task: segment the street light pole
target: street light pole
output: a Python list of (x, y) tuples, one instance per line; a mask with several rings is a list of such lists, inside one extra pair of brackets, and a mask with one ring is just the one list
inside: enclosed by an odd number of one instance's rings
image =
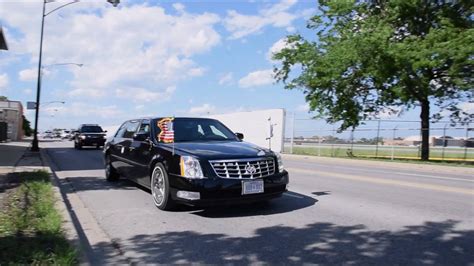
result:
[(43, 1), (42, 22), (41, 26), (40, 43), (39, 57), (38, 68), (37, 91), (36, 99), (35, 118), (34, 134), (32, 144), (31, 151), (39, 151), (38, 138), (38, 123), (40, 99), (41, 87), (41, 72), (42, 66), (41, 68), (42, 58), (42, 52), (43, 40), (44, 24), (45, 16), (46, 0)]
[[(39, 110), (40, 100), (41, 88), (42, 54), (43, 41), (44, 29), (44, 25), (45, 17), (50, 14), (66, 6), (79, 2), (79, 0), (74, 0), (71, 2), (60, 6), (46, 13), (46, 4), (49, 0), (43, 0), (42, 20), (41, 24), (40, 45), (39, 55), (38, 68), (37, 92), (36, 98), (35, 119), (34, 133), (31, 150), (36, 152), (39, 151), (38, 136), (38, 124)], [(115, 7), (120, 3), (120, 0), (106, 0), (110, 3)], [(83, 64), (75, 64), (81, 67)]]

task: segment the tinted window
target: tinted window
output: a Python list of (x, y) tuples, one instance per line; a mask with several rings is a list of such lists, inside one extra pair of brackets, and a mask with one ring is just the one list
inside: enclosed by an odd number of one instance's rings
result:
[(140, 125), (139, 132), (144, 132), (149, 133), (150, 131), (150, 125), (148, 121), (146, 122), (144, 122)]
[(102, 133), (103, 131), (101, 127), (99, 126), (82, 126), (81, 128), (81, 132), (88, 133)]
[(123, 137), (123, 135), (126, 129), (128, 122), (127, 122), (123, 124), (122, 125), (119, 129), (115, 135), (115, 137), (119, 137), (119, 138)]
[[(220, 141), (237, 140), (235, 134), (217, 120), (210, 119), (194, 118), (177, 118), (173, 120), (174, 140), (176, 142), (203, 141)], [(161, 131), (157, 125), (157, 121), (153, 125), (158, 133), (158, 135)]]
[(124, 132), (122, 136), (124, 138), (133, 138), (134, 133), (136, 132), (138, 127), (139, 123), (138, 121), (130, 121), (132, 122), (128, 122), (125, 127)]

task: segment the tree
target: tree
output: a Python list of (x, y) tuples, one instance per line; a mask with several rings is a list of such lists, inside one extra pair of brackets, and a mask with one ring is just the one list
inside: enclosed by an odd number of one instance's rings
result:
[(23, 130), (25, 135), (27, 136), (31, 136), (33, 131), (31, 127), (31, 124), (29, 120), (27, 120), (27, 118), (23, 115), (22, 114), (23, 121), (22, 128)]
[(9, 99), (5, 96), (1, 96), (0, 94), (0, 101), (6, 101)]
[[(275, 67), (275, 79), (284, 83), (286, 89), (302, 88), (311, 111), (319, 113), (316, 117), (324, 117), (331, 124), (342, 120), (341, 131), (351, 127), (355, 128), (364, 120), (378, 117), (381, 112), (394, 112), (398, 109), (407, 110), (419, 106), (422, 132), (422, 160), (429, 160), (429, 128), (431, 119), (438, 120), (447, 114), (453, 122), (466, 122), (474, 116), (460, 109), (458, 105), (462, 102), (473, 101), (473, 64), (474, 56), (473, 1), (463, 0), (456, 1), (400, 0), (383, 1), (379, 0), (353, 1), (319, 0), (319, 13), (308, 21), (308, 28), (317, 32), (314, 40), (305, 39), (300, 35), (288, 35), (286, 47), (272, 57), (282, 63)], [(430, 110), (431, 105), (437, 105), (436, 111)]]

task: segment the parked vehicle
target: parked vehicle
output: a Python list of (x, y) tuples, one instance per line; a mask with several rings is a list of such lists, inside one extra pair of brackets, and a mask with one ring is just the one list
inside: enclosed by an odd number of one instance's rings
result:
[(106, 132), (99, 125), (95, 124), (82, 124), (75, 133), (74, 138), (74, 147), (77, 149), (81, 149), (85, 146), (94, 146), (98, 148), (103, 147), (106, 140)]
[(114, 136), (105, 145), (104, 150), (106, 173), (106, 179), (112, 182), (120, 177), (124, 177), (150, 189), (154, 204), (161, 210), (170, 210), (177, 204), (183, 204), (195, 206), (202, 206), (226, 203), (238, 203), (260, 201), (265, 201), (282, 195), (286, 190), (289, 178), (279, 155), (271, 151), (243, 141), (243, 134), (233, 132), (217, 120), (204, 118), (153, 118), (130, 120), (123, 123)]

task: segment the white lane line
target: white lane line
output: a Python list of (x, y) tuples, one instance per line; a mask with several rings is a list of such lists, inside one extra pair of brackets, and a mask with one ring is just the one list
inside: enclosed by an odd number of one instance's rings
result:
[[(471, 182), (474, 183), (474, 179), (469, 179), (450, 177), (444, 177), (431, 175), (419, 174), (412, 173), (398, 172), (385, 171), (381, 170), (364, 169), (352, 167), (336, 166), (333, 167), (325, 165), (319, 165), (317, 166), (327, 167), (338, 169), (355, 170), (360, 171), (377, 173), (388, 174), (393, 174), (411, 176), (422, 177), (429, 178), (446, 180), (455, 181)], [(310, 165), (313, 166), (314, 168), (314, 165)], [(297, 162), (300, 163), (302, 162)]]

